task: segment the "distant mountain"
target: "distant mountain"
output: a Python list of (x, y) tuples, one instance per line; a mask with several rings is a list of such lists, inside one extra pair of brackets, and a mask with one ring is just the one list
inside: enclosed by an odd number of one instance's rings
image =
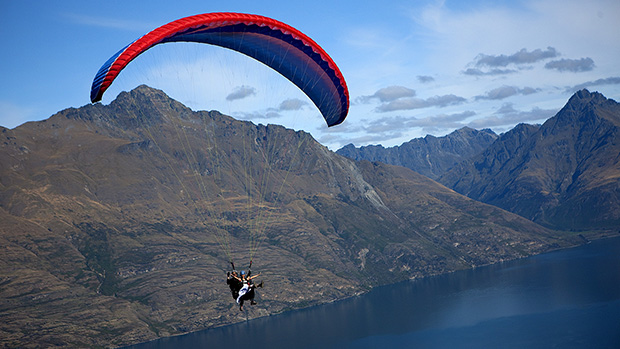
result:
[(442, 137), (436, 137), (431, 135), (411, 140), (399, 146), (385, 148), (380, 145), (373, 145), (357, 148), (351, 143), (336, 151), (337, 154), (356, 160), (379, 161), (388, 164), (406, 167), (426, 176), (432, 179), (436, 179), (455, 165), (480, 153), (499, 137), (490, 129), (478, 130), (465, 127)]
[(620, 104), (598, 93), (581, 90), (573, 95), (565, 106), (553, 117), (540, 126), (520, 125), (503, 135), (481, 154), (456, 166), (441, 177), (439, 181), (449, 187), (471, 198), (503, 208), (550, 228), (573, 230), (620, 230)]
[[(546, 229), (517, 215), (468, 198), (406, 168), (364, 161), (356, 162), (329, 151), (307, 134), (272, 125), (264, 126), (236, 120), (214, 111), (194, 112), (157, 90), (141, 86), (106, 105), (98, 104), (63, 110), (46, 120), (0, 131), (0, 319), (0, 345), (11, 347), (42, 346), (118, 346), (223, 325), (352, 296), (379, 285), (527, 256), (576, 244), (575, 238)], [(258, 305), (240, 313), (224, 281), (231, 257), (239, 269), (246, 268), (251, 258), (255, 272), (261, 271), (266, 285), (259, 292)]]

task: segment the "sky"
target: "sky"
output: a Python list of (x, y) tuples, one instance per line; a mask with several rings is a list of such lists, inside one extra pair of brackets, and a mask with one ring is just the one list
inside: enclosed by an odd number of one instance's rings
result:
[(503, 133), (520, 123), (541, 123), (558, 112), (574, 92), (583, 88), (600, 92), (608, 98), (620, 101), (620, 0), (412, 1), (304, 1), (147, 1), (22, 1), (0, 0), (0, 45), (4, 48), (0, 58), (0, 126), (14, 128), (26, 122), (46, 119), (63, 109), (88, 105), (91, 82), (99, 67), (118, 50), (156, 27), (185, 16), (213, 12), (240, 12), (264, 15), (289, 24), (314, 39), (334, 60), (343, 74), (349, 89), (351, 105), (347, 119), (340, 125), (328, 128), (320, 117), (320, 113), (303, 93), (272, 71), (244, 56), (221, 49), (175, 44), (161, 45), (131, 63), (107, 92), (102, 102), (107, 105), (122, 91), (132, 89), (143, 83), (159, 89), (195, 110), (218, 110), (234, 117), (264, 124), (273, 123), (309, 132), (321, 143), (334, 150), (350, 143), (359, 146), (374, 144), (393, 146), (426, 135), (442, 136), (465, 126)]

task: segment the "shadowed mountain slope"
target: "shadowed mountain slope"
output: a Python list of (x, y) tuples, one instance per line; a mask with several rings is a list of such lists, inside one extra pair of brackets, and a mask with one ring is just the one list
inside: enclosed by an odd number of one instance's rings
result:
[(471, 198), (500, 207), (551, 228), (573, 230), (608, 230), (616, 232), (620, 229), (620, 104), (598, 93), (581, 90), (573, 95), (565, 106), (553, 117), (540, 126), (520, 125), (504, 134), (481, 154), (456, 166), (440, 178), (440, 182)]

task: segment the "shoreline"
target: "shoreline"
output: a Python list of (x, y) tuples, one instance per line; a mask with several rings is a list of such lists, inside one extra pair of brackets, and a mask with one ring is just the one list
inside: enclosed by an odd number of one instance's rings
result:
[[(500, 261), (483, 265), (474, 266), (467, 268), (453, 270), (435, 274), (427, 275), (398, 281), (393, 283), (374, 286), (367, 290), (342, 298), (336, 299), (321, 303), (299, 308), (292, 309), (244, 320), (215, 326), (195, 331), (176, 334), (170, 336), (160, 337), (151, 341), (136, 343), (125, 346), (117, 347), (120, 348), (135, 348), (161, 340), (194, 334), (201, 332), (235, 326), (255, 320), (268, 318), (298, 311), (307, 310), (323, 306), (349, 300), (360, 297), (380, 288), (392, 286), (404, 283), (432, 278), (469, 270), (496, 265), (502, 263), (507, 263), (555, 252), (568, 250), (586, 245), (595, 242), (608, 239), (620, 238), (620, 233), (613, 234), (611, 231), (605, 233), (601, 232), (595, 232), (596, 238), (591, 237), (583, 239), (583, 243), (561, 248), (551, 249), (541, 253), (533, 254), (523, 257)], [(579, 233), (581, 236), (583, 233)]]

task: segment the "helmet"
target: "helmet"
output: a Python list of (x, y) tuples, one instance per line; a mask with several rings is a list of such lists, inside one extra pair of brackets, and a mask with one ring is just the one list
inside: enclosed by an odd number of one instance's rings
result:
[(240, 273), (241, 275), (245, 275), (246, 274), (244, 270), (243, 269)]

